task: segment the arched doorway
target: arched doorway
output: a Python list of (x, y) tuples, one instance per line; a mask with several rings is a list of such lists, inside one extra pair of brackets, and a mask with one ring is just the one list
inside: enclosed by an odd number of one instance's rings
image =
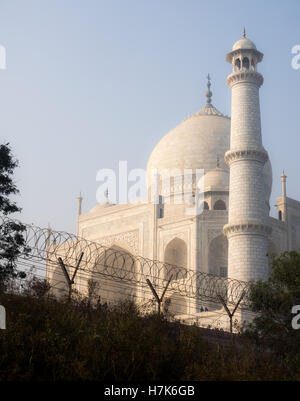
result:
[(227, 238), (223, 235), (219, 235), (218, 237), (214, 238), (211, 242), (209, 246), (209, 257), (208, 261), (209, 269), (209, 273), (212, 274), (227, 277), (228, 255), (228, 242)]
[(224, 201), (223, 200), (219, 200), (215, 202), (214, 206), (214, 210), (226, 210), (226, 205)]
[(51, 291), (54, 296), (60, 298), (68, 295), (69, 289), (67, 281), (65, 276), (59, 264), (55, 267), (51, 281)]
[(134, 257), (132, 254), (123, 248), (117, 245), (113, 245), (102, 253), (96, 262), (89, 281), (89, 290), (93, 290), (93, 297), (99, 298), (102, 303), (115, 303), (128, 300), (135, 301), (136, 295), (136, 265)]
[(205, 201), (201, 202), (200, 201), (199, 206), (200, 210), (204, 211), (205, 210), (209, 210), (209, 206), (207, 202)]
[(165, 271), (164, 278), (168, 281), (172, 275), (172, 280), (182, 279), (186, 277), (187, 271), (186, 272), (187, 266), (187, 246), (185, 242), (181, 239), (176, 237), (168, 243), (165, 249), (164, 258), (164, 262), (166, 263), (165, 267)]

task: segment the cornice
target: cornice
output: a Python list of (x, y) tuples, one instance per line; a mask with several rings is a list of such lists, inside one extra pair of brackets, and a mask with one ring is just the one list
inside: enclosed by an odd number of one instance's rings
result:
[(268, 159), (268, 155), (266, 151), (262, 149), (247, 149), (243, 150), (230, 150), (225, 153), (225, 160), (228, 166), (234, 162), (244, 160), (252, 160), (257, 161), (263, 164), (265, 164), (266, 163)]
[(255, 71), (248, 71), (244, 70), (242, 71), (234, 72), (228, 76), (226, 81), (227, 85), (231, 88), (237, 84), (242, 83), (251, 83), (256, 85), (259, 87), (261, 87), (264, 81), (263, 75)]
[(223, 233), (228, 237), (235, 235), (241, 235), (239, 234), (249, 233), (260, 234), (266, 236), (270, 235), (272, 231), (272, 229), (270, 226), (259, 220), (254, 219), (252, 220), (246, 221), (238, 223), (236, 223), (230, 224), (232, 223), (226, 224), (223, 228)]

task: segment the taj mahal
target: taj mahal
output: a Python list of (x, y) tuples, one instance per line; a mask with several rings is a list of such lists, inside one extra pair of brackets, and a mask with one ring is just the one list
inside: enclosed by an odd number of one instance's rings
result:
[[(235, 43), (225, 59), (231, 66), (226, 82), (232, 92), (231, 107), (231, 117), (226, 116), (212, 104), (211, 80), (208, 76), (206, 103), (199, 111), (188, 117), (163, 137), (153, 149), (148, 161), (147, 170), (149, 202), (138, 202), (123, 204), (114, 204), (108, 200), (95, 205), (88, 213), (82, 214), (80, 196), (78, 218), (78, 236), (104, 245), (109, 248), (119, 250), (130, 255), (137, 255), (193, 270), (244, 281), (264, 280), (268, 277), (271, 257), (288, 250), (300, 250), (300, 201), (289, 198), (286, 191), (287, 178), (283, 171), (281, 176), (282, 192), (277, 199), (277, 218), (270, 216), (270, 198), (272, 187), (272, 174), (271, 159), (262, 142), (259, 90), (265, 80), (259, 70), (259, 64), (263, 59), (263, 55), (246, 35), (245, 29), (242, 38)], [(163, 175), (157, 181), (158, 203), (151, 202), (151, 184), (150, 173), (153, 169), (160, 171), (178, 171), (179, 177), (187, 168), (191, 173), (189, 186), (177, 177), (172, 177), (169, 194), (164, 192)], [(188, 214), (187, 210), (195, 201), (195, 192), (199, 185), (195, 171), (202, 168), (205, 173), (202, 179), (202, 212), (196, 215)], [(177, 306), (176, 313), (182, 316), (196, 315), (199, 311), (193, 303), (183, 299)], [(173, 202), (184, 190), (189, 196), (190, 204)], [(122, 286), (118, 290), (118, 297), (122, 296)], [(127, 286), (123, 292), (129, 294)], [(176, 293), (169, 296), (176, 298)], [(207, 314), (216, 312), (208, 310)], [(109, 292), (106, 288), (106, 297)]]

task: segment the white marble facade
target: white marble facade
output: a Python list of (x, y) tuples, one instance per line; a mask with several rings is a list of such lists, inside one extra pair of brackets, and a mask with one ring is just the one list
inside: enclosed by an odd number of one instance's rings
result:
[[(155, 167), (158, 171), (178, 169), (183, 173), (183, 169), (192, 169), (193, 173), (191, 191), (193, 197), (197, 184), (194, 172), (198, 169), (204, 169), (204, 211), (196, 216), (186, 214), (187, 204), (173, 204), (171, 195), (170, 203), (156, 205), (150, 202), (146, 203), (122, 204), (112, 205), (108, 202), (98, 204), (89, 212), (79, 215), (78, 220), (78, 232), (79, 236), (128, 253), (162, 261), (185, 267), (189, 269), (224, 276), (230, 275), (241, 280), (264, 278), (266, 266), (262, 266), (266, 252), (270, 255), (275, 255), (287, 250), (300, 249), (300, 202), (286, 197), (285, 191), (277, 200), (278, 218), (269, 217), (270, 206), (269, 201), (272, 185), (272, 173), (271, 164), (267, 155), (262, 163), (260, 158), (268, 153), (263, 149), (261, 137), (258, 88), (261, 75), (257, 71), (257, 63), (262, 55), (251, 41), (244, 37), (235, 44), (228, 60), (232, 63), (233, 69), (229, 84), (233, 88), (232, 105), (232, 119), (224, 115), (211, 104), (210, 80), (208, 82), (207, 101), (205, 106), (198, 112), (186, 119), (161, 139), (150, 155), (147, 168), (147, 175), (150, 182), (150, 170)], [(236, 226), (251, 223), (251, 219), (256, 219), (258, 226), (269, 227), (261, 234), (262, 227), (255, 226), (255, 235), (248, 235), (249, 228), (242, 228), (244, 235), (236, 235)], [(231, 163), (232, 152), (253, 151), (259, 152), (242, 163)], [(180, 302), (176, 313), (185, 315), (192, 311), (188, 302)], [(250, 66), (242, 66), (238, 63), (245, 61), (246, 55)], [(229, 259), (229, 273), (228, 270), (228, 242), (230, 242)], [(251, 78), (245, 76), (247, 68)], [(235, 80), (239, 80), (241, 84), (236, 84)], [(175, 192), (174, 183), (171, 189)], [(235, 153), (235, 161), (239, 156)], [(166, 194), (160, 193), (164, 199)], [(242, 56), (241, 61), (236, 61)]]

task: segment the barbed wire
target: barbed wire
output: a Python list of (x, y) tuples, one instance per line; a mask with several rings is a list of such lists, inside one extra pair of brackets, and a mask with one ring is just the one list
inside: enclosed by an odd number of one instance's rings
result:
[[(41, 284), (45, 278), (45, 266), (42, 264), (31, 263), (27, 259), (20, 258), (18, 264), (20, 268), (25, 268), (28, 272), (26, 280), (19, 279), (13, 282), (13, 286), (11, 287), (9, 292), (22, 295), (28, 291), (30, 295), (34, 295), (30, 286), (30, 282), (33, 278), (40, 280)], [(224, 330), (224, 323), (221, 319), (227, 317), (226, 311), (220, 309), (218, 314), (212, 317), (210, 317), (205, 314), (205, 321), (199, 320), (199, 314), (196, 316), (190, 315), (190, 325), (197, 321), (197, 326), (212, 329)], [(100, 303), (101, 307), (107, 307), (112, 305), (112, 299), (115, 298), (115, 305), (118, 307), (120, 300), (118, 297), (120, 294), (119, 288), (116, 284), (109, 287), (110, 296), (108, 297), (101, 293), (101, 297), (99, 296), (89, 297), (89, 300), (93, 302), (101, 301)], [(168, 319), (179, 321), (187, 323), (186, 319), (182, 314), (182, 299), (175, 299), (172, 302), (171, 309), (168, 304), (164, 306), (164, 312)], [(130, 300), (138, 305), (138, 310), (143, 314), (153, 312), (156, 308), (155, 299), (141, 300), (139, 296), (133, 293)], [(64, 279), (63, 274), (61, 274), (61, 279), (56, 277), (51, 283), (51, 292), (47, 294), (48, 298), (55, 300), (57, 299), (57, 295), (56, 290), (61, 291), (60, 285)], [(84, 293), (84, 288), (79, 283), (75, 297), (81, 294), (81, 289)], [(101, 284), (101, 277), (99, 276), (96, 280)], [(147, 284), (145, 286), (144, 290), (148, 290)], [(50, 271), (53, 271), (54, 267), (53, 265)], [(208, 312), (203, 309), (203, 313)], [(124, 299), (123, 301), (128, 301), (128, 299)]]
[(0, 240), (1, 238), (1, 228), (7, 224), (13, 222), (20, 224), (24, 227), (23, 236), (24, 240), (23, 249), (27, 250), (21, 253), (20, 258), (35, 263), (43, 261), (46, 277), (53, 279), (54, 269), (49, 266), (59, 267), (58, 261), (60, 257), (71, 275), (74, 271), (80, 257), (79, 276), (83, 280), (95, 279), (100, 276), (110, 280), (131, 284), (141, 289), (147, 287), (146, 280), (149, 279), (158, 290), (163, 290), (171, 277), (168, 289), (168, 293), (174, 293), (187, 298), (205, 302), (220, 304), (220, 297), (229, 305), (236, 305), (242, 298), (241, 305), (246, 309), (248, 305), (249, 283), (238, 280), (193, 270), (148, 258), (125, 251), (117, 246), (106, 247), (100, 243), (81, 238), (73, 234), (61, 231), (55, 231), (49, 228), (44, 228), (19, 222), (6, 217), (0, 216)]

